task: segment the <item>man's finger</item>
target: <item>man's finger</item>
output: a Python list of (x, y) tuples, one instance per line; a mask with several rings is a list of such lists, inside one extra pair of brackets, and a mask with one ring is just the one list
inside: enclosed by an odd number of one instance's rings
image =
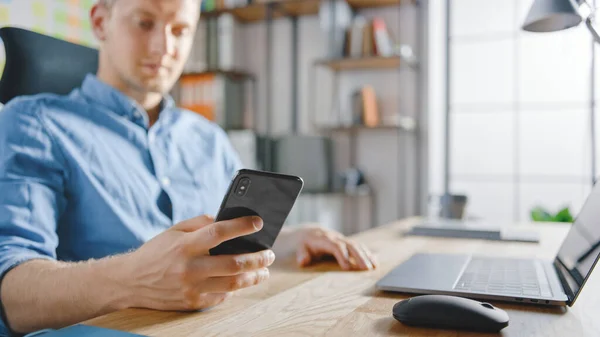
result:
[(231, 276), (250, 272), (269, 267), (275, 261), (275, 254), (270, 250), (266, 250), (260, 252), (235, 255), (228, 255), (208, 256), (196, 259), (192, 262), (190, 274), (192, 278), (196, 278), (200, 280), (210, 277), (216, 277)]
[(232, 276), (216, 277), (210, 278), (204, 281), (201, 286), (203, 292), (231, 292), (253, 286), (261, 283), (269, 278), (269, 271), (266, 267), (261, 269)]
[(175, 225), (168, 229), (169, 230), (180, 231), (188, 233), (189, 232), (193, 232), (202, 228), (214, 222), (214, 220), (211, 216), (203, 215), (183, 221)]
[(363, 250), (371, 262), (373, 266), (375, 269), (379, 266), (379, 262), (376, 256), (370, 251), (367, 246), (361, 243), (360, 245)]
[(301, 267), (305, 266), (311, 262), (311, 256), (310, 252), (306, 246), (305, 245), (301, 245), (298, 249), (296, 255), (297, 260), (297, 264)]
[(246, 217), (230, 220), (213, 223), (202, 228), (190, 234), (187, 240), (188, 247), (187, 251), (193, 254), (206, 254), (206, 251), (217, 246), (222, 243), (229, 240), (254, 233), (263, 228), (263, 220), (259, 217), (253, 216), (251, 217)]
[(184, 304), (186, 310), (195, 311), (199, 310), (201, 311), (208, 310), (220, 304), (232, 296), (232, 294), (227, 292), (220, 293), (200, 293), (196, 296), (191, 296)]
[(358, 265), (358, 267), (362, 270), (366, 270), (373, 269), (373, 266), (365, 252), (357, 245), (353, 243), (348, 243), (347, 246), (350, 253)]
[(323, 247), (319, 250), (325, 253), (333, 255), (337, 261), (340, 266), (345, 270), (351, 269), (349, 258), (349, 253), (348, 249), (346, 245), (343, 241), (326, 240), (321, 242)]

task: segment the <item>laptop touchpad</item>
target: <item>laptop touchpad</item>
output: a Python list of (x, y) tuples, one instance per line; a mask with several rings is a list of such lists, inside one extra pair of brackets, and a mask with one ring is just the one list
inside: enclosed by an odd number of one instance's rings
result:
[(402, 290), (402, 288), (410, 288), (411, 292), (422, 290), (452, 290), (455, 282), (468, 261), (469, 255), (435, 254), (414, 254), (410, 259), (398, 266), (377, 283), (378, 288), (385, 290)]

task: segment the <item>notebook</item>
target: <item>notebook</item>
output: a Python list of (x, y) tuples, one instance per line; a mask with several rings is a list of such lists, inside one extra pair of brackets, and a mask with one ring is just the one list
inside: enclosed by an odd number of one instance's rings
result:
[(539, 232), (534, 230), (521, 229), (514, 226), (498, 226), (489, 224), (484, 222), (451, 220), (447, 219), (440, 219), (436, 220), (427, 220), (413, 227), (406, 233), (409, 235), (457, 238), (482, 239), (489, 240), (506, 241), (529, 242), (535, 243), (540, 241)]

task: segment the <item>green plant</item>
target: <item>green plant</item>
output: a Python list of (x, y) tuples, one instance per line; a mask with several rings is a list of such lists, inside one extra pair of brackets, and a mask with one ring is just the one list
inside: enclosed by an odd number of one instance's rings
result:
[(574, 219), (570, 211), (569, 206), (562, 209), (554, 215), (549, 212), (549, 211), (542, 207), (539, 206), (532, 209), (531, 214), (531, 219), (536, 222), (552, 222), (573, 223)]

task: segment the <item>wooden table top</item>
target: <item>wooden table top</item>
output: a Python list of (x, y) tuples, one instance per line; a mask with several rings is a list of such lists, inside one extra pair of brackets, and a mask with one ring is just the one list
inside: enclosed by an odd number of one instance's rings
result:
[(507, 311), (510, 317), (510, 325), (499, 334), (486, 334), (408, 327), (396, 321), (391, 314), (392, 306), (409, 295), (384, 293), (375, 290), (375, 283), (390, 270), (417, 252), (473, 253), (503, 256), (553, 258), (568, 230), (568, 226), (563, 224), (539, 224), (531, 225), (541, 230), (540, 244), (460, 239), (403, 236), (403, 232), (415, 223), (418, 219), (409, 219), (361, 233), (354, 237), (377, 253), (381, 266), (376, 271), (364, 272), (343, 272), (332, 263), (327, 262), (305, 269), (296, 268), (292, 258), (278, 260), (271, 268), (271, 279), (263, 284), (240, 291), (224, 304), (205, 312), (197, 313), (164, 312), (140, 309), (130, 309), (114, 313), (84, 322), (86, 324), (152, 336), (380, 336), (600, 336), (600, 276), (598, 272), (592, 275), (577, 302), (570, 308), (548, 308), (522, 304), (491, 302), (495, 305)]

